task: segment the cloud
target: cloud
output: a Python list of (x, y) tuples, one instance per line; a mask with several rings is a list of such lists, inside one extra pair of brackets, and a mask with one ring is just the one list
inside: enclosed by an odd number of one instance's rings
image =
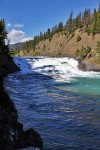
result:
[(15, 29), (11, 30), (8, 34), (8, 39), (10, 40), (10, 44), (15, 44), (16, 43), (28, 41), (33, 39), (31, 37), (27, 37), (25, 32), (24, 32), (21, 30), (16, 30)]
[(8, 22), (7, 27), (11, 27), (12, 25), (13, 24), (9, 23)]
[(13, 25), (10, 23), (8, 23), (7, 26), (8, 27), (21, 28), (25, 26), (23, 24), (19, 24), (17, 23)]
[(24, 27), (24, 25), (22, 24), (14, 24), (14, 26), (12, 27), (19, 28)]
[(27, 41), (32, 40), (32, 38), (28, 37), (26, 37), (22, 39), (22, 42), (26, 42)]

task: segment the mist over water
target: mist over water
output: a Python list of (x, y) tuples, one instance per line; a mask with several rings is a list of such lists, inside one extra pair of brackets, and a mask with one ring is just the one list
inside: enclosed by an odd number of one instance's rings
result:
[(47, 150), (100, 150), (100, 73), (92, 72), (84, 72), (77, 69), (78, 62), (72, 58), (59, 58), (37, 57), (32, 58), (14, 58), (14, 60), (20, 67), (22, 71), (14, 74), (9, 75), (5, 80), (5, 87), (10, 96), (14, 102), (18, 111), (19, 115), (19, 120), (24, 124), (24, 128), (26, 129), (31, 127), (36, 129), (41, 135), (43, 139), (44, 143), (44, 149)]

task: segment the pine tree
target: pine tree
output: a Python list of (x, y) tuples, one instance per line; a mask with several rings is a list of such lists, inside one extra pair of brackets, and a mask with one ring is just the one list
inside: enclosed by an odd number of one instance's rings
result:
[(52, 30), (52, 34), (55, 34), (56, 33), (58, 28), (56, 24), (55, 26), (53, 26)]
[(76, 21), (77, 19), (76, 24), (77, 22), (76, 27), (81, 28), (82, 28), (82, 13), (81, 12), (77, 15), (76, 19)]
[(5, 45), (5, 39), (7, 39), (7, 33), (5, 25), (5, 23), (4, 19), (1, 19), (0, 22), (0, 46), (4, 47)]
[(99, 4), (98, 13), (100, 13), (100, 2)]
[(69, 34), (73, 33), (72, 32), (73, 22), (73, 12), (71, 12), (70, 16), (66, 23), (66, 29)]
[(43, 40), (43, 34), (44, 33), (40, 32), (39, 39), (40, 41)]
[(100, 33), (100, 5), (98, 10), (97, 12), (95, 8), (94, 11), (91, 25), (90, 26), (91, 31), (93, 35), (97, 33)]
[(96, 33), (100, 33), (100, 12), (98, 12), (96, 25)]
[(51, 39), (51, 32), (50, 28), (48, 28), (45, 36), (46, 36), (46, 39)]
[(96, 27), (97, 17), (97, 13), (95, 8), (92, 16), (92, 23), (90, 25), (90, 32), (94, 35), (96, 32)]
[(63, 30), (63, 23), (61, 21), (58, 25), (58, 32), (64, 31)]
[(91, 21), (91, 16), (90, 9), (85, 9), (85, 12), (84, 10), (82, 21), (83, 31), (87, 31), (86, 30), (88, 27)]

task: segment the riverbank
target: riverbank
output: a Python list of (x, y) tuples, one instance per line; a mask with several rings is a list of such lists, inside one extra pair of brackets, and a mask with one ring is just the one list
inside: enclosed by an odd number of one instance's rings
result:
[(78, 60), (78, 68), (83, 71), (89, 71), (100, 72), (100, 66), (96, 65), (93, 63), (91, 63), (87, 61), (85, 61), (81, 59), (78, 59), (76, 57), (76, 60)]
[(14, 61), (18, 63), (22, 71), (16, 74), (12, 74), (10, 77), (6, 78), (5, 83), (6, 88), (9, 94), (13, 99), (19, 112), (19, 118), (23, 123), (25, 129), (35, 126), (33, 127), (38, 131), (40, 131), (44, 141), (44, 150), (73, 150), (77, 149), (81, 150), (96, 149), (100, 146), (100, 140), (99, 136), (100, 130), (99, 126), (100, 120), (100, 77), (100, 73), (96, 72), (87, 72), (81, 71), (77, 68), (78, 63), (75, 59), (71, 58), (56, 58), (44, 57), (36, 58), (15, 58)]
[[(57, 57), (70, 57), (79, 58), (83, 60), (81, 61), (86, 63), (84, 64), (91, 64), (87, 66), (92, 66), (90, 67), (86, 67), (86, 70), (91, 69), (88, 71), (94, 70), (98, 70), (98, 67), (95, 66), (99, 66), (100, 68), (100, 64), (99, 53), (98, 54), (99, 49), (100, 35), (99, 33), (93, 36), (92, 34), (88, 35), (86, 32), (82, 32), (82, 31), (78, 29), (73, 33), (75, 34), (66, 35), (66, 32), (64, 31), (54, 35), (53, 36), (51, 40), (48, 39), (40, 41), (35, 47), (35, 50), (32, 49), (32, 48), (28, 50), (27, 46), (25, 45), (23, 45), (14, 51), (16, 56), (40, 56)], [(77, 40), (79, 36), (80, 38), (80, 40), (78, 42)], [(91, 67), (94, 66), (96, 67)], [(30, 43), (29, 44), (30, 46)]]
[(12, 101), (9, 96), (6, 92), (3, 85), (4, 77), (8, 75), (10, 73), (12, 73), (20, 70), (13, 61), (13, 60), (4, 50), (3, 52), (1, 48), (0, 50), (0, 149), (3, 150), (12, 150), (24, 148), (32, 146), (34, 147), (38, 147), (41, 149), (42, 149), (43, 143), (41, 138), (39, 134), (33, 129), (32, 128), (28, 130), (24, 131), (23, 128), (23, 123), (22, 125), (19, 121), (18, 123), (18, 114), (13, 102)]

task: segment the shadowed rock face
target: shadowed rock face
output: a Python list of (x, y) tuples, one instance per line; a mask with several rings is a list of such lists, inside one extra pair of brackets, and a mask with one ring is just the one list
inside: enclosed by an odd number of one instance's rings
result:
[(92, 64), (83, 60), (79, 59), (77, 59), (78, 61), (78, 67), (80, 70), (87, 71), (93, 71), (100, 72), (100, 66), (96, 66), (95, 64)]
[(14, 71), (19, 71), (19, 69), (14, 63), (11, 57), (6, 53), (0, 49), (0, 150), (14, 150), (28, 147), (32, 146), (41, 148), (42, 150), (43, 144), (42, 140), (39, 134), (34, 129), (30, 129), (25, 131), (23, 130), (23, 126), (22, 124), (18, 122), (18, 114), (13, 102), (11, 100), (8, 95), (4, 90), (3, 83), (3, 77), (7, 75), (9, 73), (16, 72)]

